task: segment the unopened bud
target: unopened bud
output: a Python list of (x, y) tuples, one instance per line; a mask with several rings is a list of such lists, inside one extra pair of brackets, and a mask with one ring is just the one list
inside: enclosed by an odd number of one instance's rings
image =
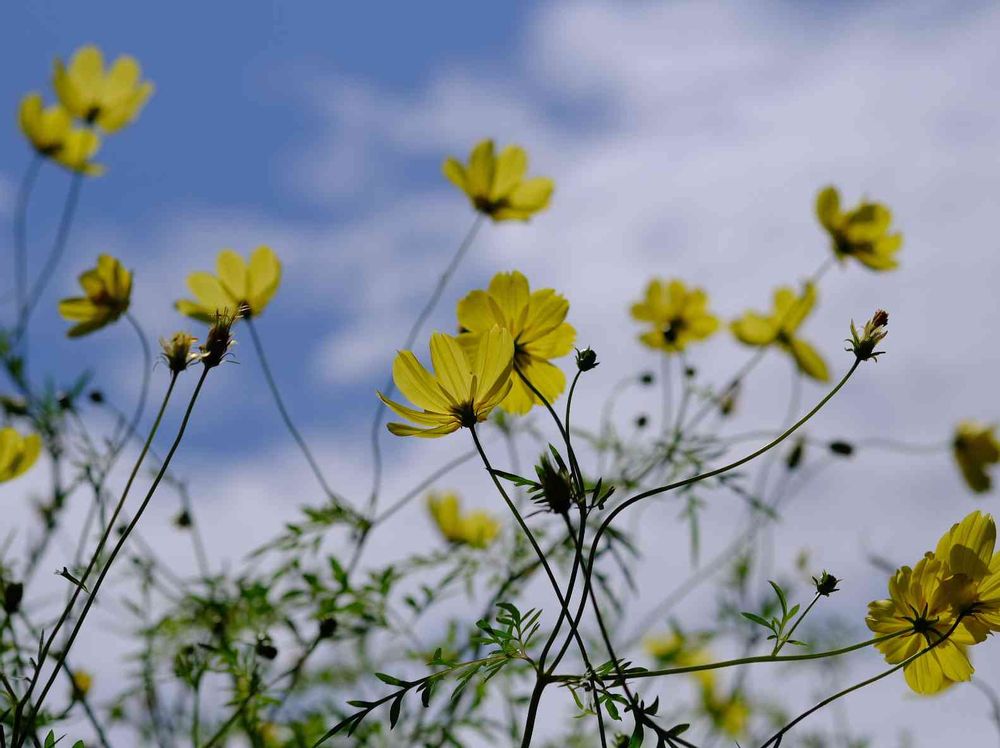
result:
[(850, 344), (846, 350), (854, 352), (859, 361), (875, 360), (885, 352), (875, 350), (877, 344), (887, 336), (888, 312), (878, 309), (869, 321), (865, 323), (863, 330), (859, 333), (853, 321), (851, 323), (851, 338), (846, 340)]

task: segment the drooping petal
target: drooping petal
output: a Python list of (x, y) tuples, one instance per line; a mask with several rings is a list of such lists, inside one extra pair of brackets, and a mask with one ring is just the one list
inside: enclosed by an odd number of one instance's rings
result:
[(826, 362), (818, 352), (808, 343), (798, 338), (793, 338), (789, 344), (789, 349), (799, 369), (808, 376), (821, 382), (829, 382), (829, 372)]

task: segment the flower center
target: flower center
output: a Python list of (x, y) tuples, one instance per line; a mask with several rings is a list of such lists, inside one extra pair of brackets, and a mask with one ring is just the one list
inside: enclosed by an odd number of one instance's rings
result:
[(458, 405), (452, 409), (452, 413), (459, 422), (462, 427), (469, 428), (475, 426), (478, 421), (472, 402), (466, 402)]
[(662, 333), (664, 341), (668, 344), (675, 344), (680, 335), (686, 328), (686, 321), (682, 318), (676, 317), (668, 321), (668, 322)]

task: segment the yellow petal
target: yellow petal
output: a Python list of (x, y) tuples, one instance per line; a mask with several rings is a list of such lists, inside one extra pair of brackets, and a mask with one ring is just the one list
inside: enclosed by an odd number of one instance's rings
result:
[(487, 332), (495, 325), (505, 326), (509, 324), (497, 303), (488, 292), (481, 290), (473, 290), (457, 303), (457, 318), (460, 328), (474, 333)]
[(829, 382), (829, 372), (826, 362), (812, 346), (801, 339), (796, 338), (791, 340), (789, 347), (799, 369), (808, 376), (821, 382)]
[(463, 192), (467, 192), (467, 182), (465, 169), (460, 162), (453, 158), (447, 158), (442, 165), (442, 172), (444, 176)]
[(226, 310), (235, 313), (238, 300), (228, 293), (216, 276), (203, 271), (199, 271), (190, 274), (187, 279), (188, 287), (202, 307), (212, 312)]
[(249, 265), (248, 300), (254, 315), (258, 315), (262, 312), (276, 292), (281, 280), (281, 265), (277, 256), (269, 247), (261, 246), (256, 249), (251, 256)]
[(436, 378), (451, 397), (460, 402), (468, 401), (471, 391), (472, 377), (471, 368), (465, 354), (455, 338), (441, 333), (433, 333), (430, 342), (430, 350)]
[(816, 214), (818, 219), (823, 227), (830, 231), (834, 230), (839, 222), (840, 212), (840, 199), (839, 194), (836, 188), (832, 186), (828, 186), (820, 191), (817, 196), (816, 203)]
[(492, 139), (486, 139), (477, 144), (470, 155), (469, 164), (466, 173), (466, 188), (470, 196), (488, 198), (490, 194), (494, 176), (495, 161), (494, 156), (494, 145)]
[(507, 196), (522, 180), (527, 170), (528, 164), (528, 156), (522, 147), (511, 145), (504, 148), (497, 157), (490, 198), (492, 201), (497, 201)]
[(747, 312), (740, 318), (731, 323), (731, 331), (739, 341), (745, 344), (759, 346), (768, 345), (774, 342), (778, 334), (778, 329), (772, 318), (764, 316), (754, 312)]
[(525, 276), (516, 270), (505, 273), (501, 272), (495, 275), (489, 284), (488, 291), (502, 311), (506, 319), (516, 323), (527, 308), (529, 301), (529, 285)]
[(400, 351), (395, 358), (392, 369), (395, 385), (406, 398), (419, 407), (429, 411), (446, 412), (450, 406), (443, 396), (434, 377), (425, 369), (410, 351)]
[(241, 255), (230, 249), (224, 249), (218, 254), (217, 265), (218, 278), (229, 297), (235, 301), (246, 301), (248, 295), (247, 266)]
[(520, 182), (507, 196), (508, 204), (512, 209), (534, 213), (542, 210), (548, 206), (554, 189), (554, 183), (550, 178), (538, 177)]

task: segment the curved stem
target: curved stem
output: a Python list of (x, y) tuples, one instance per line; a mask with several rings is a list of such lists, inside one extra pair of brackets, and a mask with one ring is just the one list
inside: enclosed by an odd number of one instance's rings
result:
[(294, 424), (288, 412), (273, 375), (257, 331), (254, 321), (248, 317), (245, 321), (247, 326), (263, 372), (268, 386), (283, 421), (305, 458), (317, 481), (328, 498), (338, 506), (345, 507), (345, 502), (329, 485), (318, 463), (304, 438)]
[(29, 720), (29, 726), (37, 715), (53, 683), (59, 667), (74, 643), (106, 577), (118, 555), (141, 518), (164, 475), (172, 458), (180, 444), (209, 371), (211, 367), (205, 366), (193, 392), (174, 440), (169, 449), (160, 468), (140, 506), (113, 548), (96, 581), (88, 597), (71, 633), (61, 651), (56, 669), (50, 676), (33, 707)]
[[(721, 661), (705, 664), (655, 670), (645, 670), (626, 673), (626, 679), (633, 680), (709, 671), (744, 665), (775, 662), (793, 662), (813, 660), (839, 656), (863, 649), (911, 632), (902, 631), (870, 639), (850, 646), (827, 651), (796, 655), (762, 655)], [(551, 679), (555, 682), (570, 682), (580, 679), (577, 675), (553, 675)], [(619, 679), (619, 675), (607, 675), (600, 678), (602, 682), (613, 682)]]
[(147, 402), (153, 364), (151, 349), (146, 335), (138, 321), (131, 312), (127, 312), (125, 316), (137, 335), (142, 349), (143, 361), (143, 373), (140, 394), (135, 410), (128, 424), (126, 433), (122, 436), (122, 447), (131, 434), (135, 433), (141, 420)]
[[(733, 470), (776, 447), (812, 418), (817, 413), (840, 391), (860, 365), (861, 360), (857, 357), (851, 367), (832, 390), (825, 395), (811, 410), (778, 437), (762, 447), (746, 456), (726, 465), (691, 477), (640, 493), (628, 499), (611, 511), (598, 528), (592, 540), (587, 563), (584, 574), (584, 596), (578, 609), (576, 619), (576, 626), (582, 617), (590, 587), (597, 553), (601, 538), (614, 519), (627, 508), (644, 499), (698, 482)], [(556, 663), (561, 659), (557, 656)]]
[[(443, 272), (430, 296), (411, 327), (403, 344), (402, 351), (411, 349), (420, 331), (439, 301), (448, 283), (473, 243), (485, 219), (485, 214), (477, 213), (471, 226)], [(367, 514), (373, 515), (381, 488), (383, 468), (380, 438), (385, 409), (379, 402), (374, 413), (370, 435), (373, 463), (373, 473), (372, 486), (368, 501)], [(393, 379), (390, 375), (381, 391), (388, 398), (396, 391)]]
[(27, 272), (27, 210), (44, 158), (36, 152), (33, 156), (26, 169), (17, 196), (13, 224), (14, 246), (14, 268), (16, 312), (16, 318), (19, 322), (25, 304), (28, 284)]
[(840, 691), (821, 701), (785, 725), (776, 733), (759, 747), (766, 748), (772, 745), (779, 746), (783, 736), (797, 724), (815, 712), (833, 702), (855, 691), (872, 684), (904, 668), (948, 639), (958, 626), (963, 617), (959, 615), (946, 634), (928, 646), (897, 665), (877, 675), (860, 682)]
[(54, 243), (39, 275), (20, 311), (16, 339), (18, 343), (26, 338), (29, 319), (33, 311), (52, 276), (65, 250), (78, 203), (84, 176), (78, 172), (73, 174)]

